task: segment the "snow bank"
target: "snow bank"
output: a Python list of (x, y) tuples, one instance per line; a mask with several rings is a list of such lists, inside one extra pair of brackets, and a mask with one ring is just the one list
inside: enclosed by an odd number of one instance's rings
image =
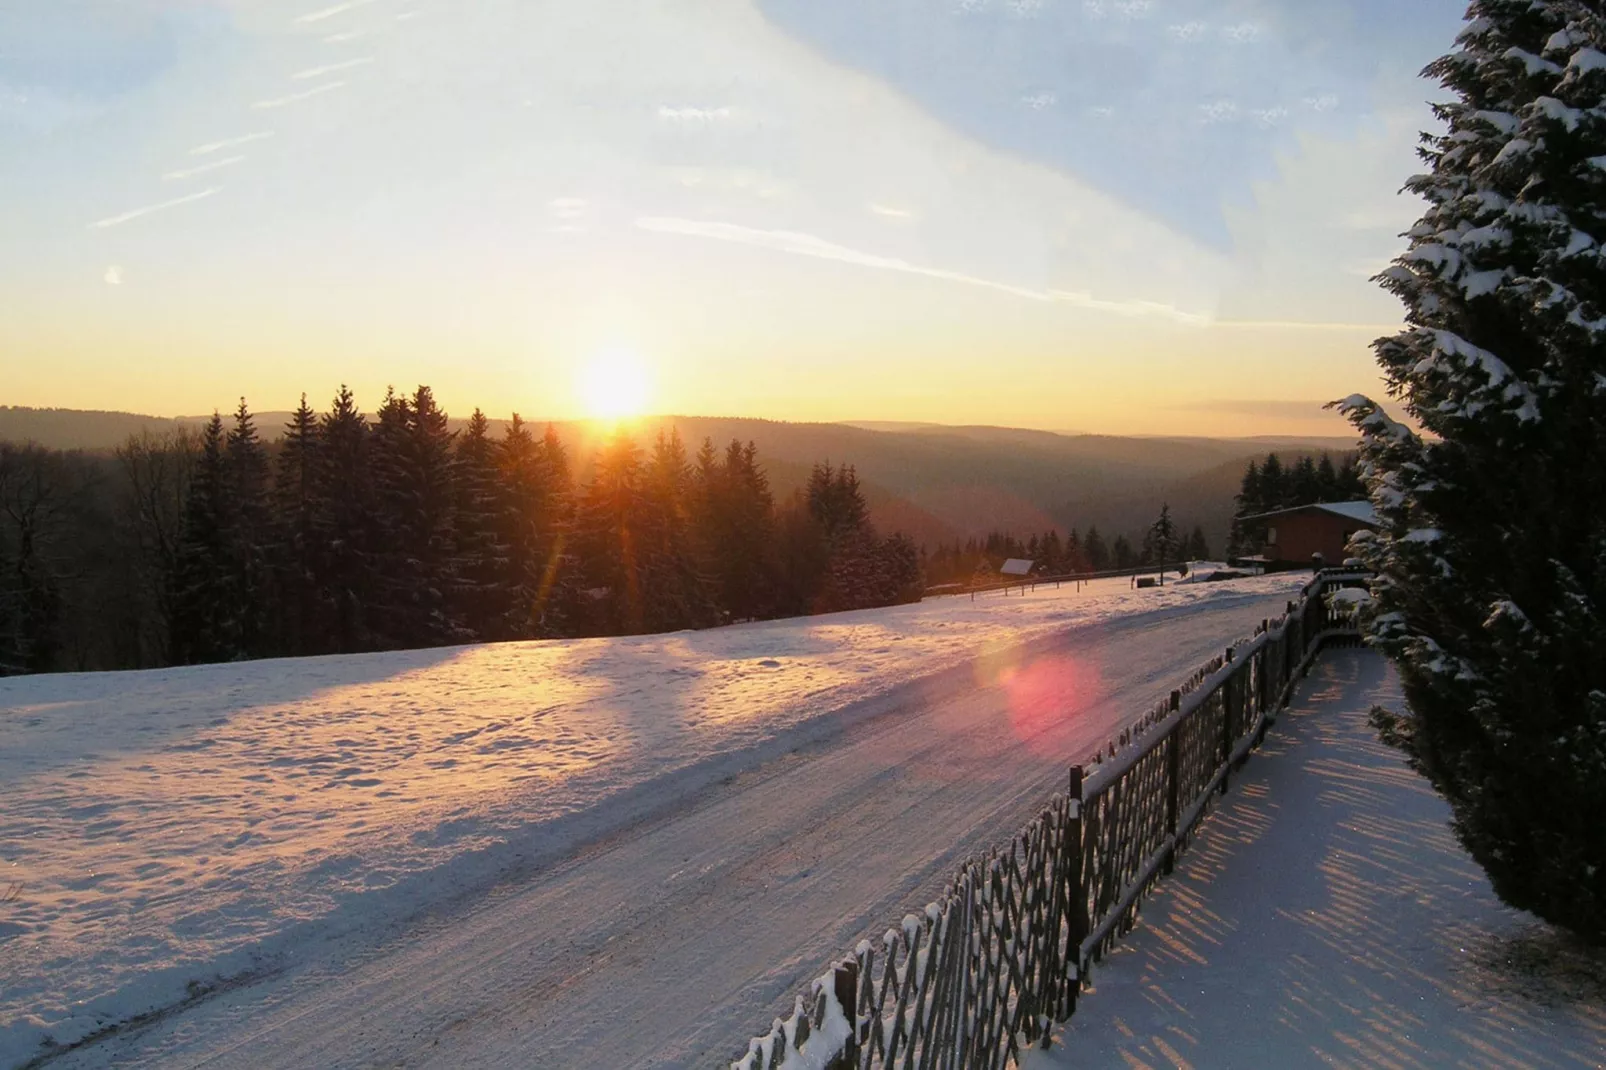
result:
[(107, 1025), (178, 1002), (220, 980), (270, 971), (312, 943), (389, 921), (547, 860), (810, 737), (841, 729), (836, 712), (911, 679), (963, 663), (986, 650), (1114, 617), (1223, 599), (1292, 595), (1306, 576), (1286, 575), (1134, 592), (1125, 578), (1021, 594), (938, 599), (917, 605), (639, 638), (523, 643), (131, 672), (0, 679), (0, 898), (0, 967), (0, 1067), (29, 1059), (46, 1039), (67, 1045)]

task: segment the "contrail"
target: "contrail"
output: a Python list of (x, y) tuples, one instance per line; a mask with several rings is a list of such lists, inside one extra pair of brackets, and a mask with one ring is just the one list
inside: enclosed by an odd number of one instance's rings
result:
[(90, 229), (101, 229), (119, 225), (137, 218), (184, 204), (209, 197), (220, 191), (221, 187), (213, 187), (205, 190), (166, 201), (138, 208), (115, 216), (100, 220), (90, 224)]

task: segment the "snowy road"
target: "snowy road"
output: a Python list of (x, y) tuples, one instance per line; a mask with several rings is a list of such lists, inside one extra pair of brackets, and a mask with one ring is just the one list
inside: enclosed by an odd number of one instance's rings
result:
[(509, 872), (495, 889), (468, 890), (404, 924), (309, 945), (266, 976), (52, 1061), (51, 1067), (118, 1065), (237, 1067), (433, 1066), (712, 1066), (730, 1058), (835, 954), (931, 898), (963, 856), (1007, 837), (1063, 780), (1066, 767), (1164, 693), (1187, 671), (1279, 609), (1288, 592), (1265, 586), (1113, 619), (1051, 636), (875, 695), (836, 733), (817, 737), (668, 807), (645, 806), (633, 822), (560, 861)]

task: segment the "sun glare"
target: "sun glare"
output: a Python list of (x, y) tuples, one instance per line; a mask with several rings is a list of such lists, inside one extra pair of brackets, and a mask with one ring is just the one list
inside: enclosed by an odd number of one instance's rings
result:
[(641, 415), (645, 410), (649, 395), (649, 377), (645, 366), (637, 354), (625, 349), (609, 349), (596, 354), (580, 369), (577, 381), (577, 393), (588, 414), (593, 418), (617, 420)]

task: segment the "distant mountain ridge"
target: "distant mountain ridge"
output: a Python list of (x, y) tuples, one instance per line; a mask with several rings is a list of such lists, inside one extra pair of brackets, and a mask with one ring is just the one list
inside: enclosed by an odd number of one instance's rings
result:
[[(1275, 450), (1286, 458), (1355, 449), (1354, 440), (1334, 437), (1248, 436), (1240, 438), (1150, 437), (1071, 434), (1015, 428), (904, 423), (797, 423), (750, 418), (665, 416), (638, 420), (637, 436), (648, 441), (662, 428), (675, 427), (693, 452), (706, 436), (722, 447), (732, 439), (755, 442), (778, 498), (801, 486), (814, 462), (848, 463), (858, 468), (878, 527), (902, 531), (925, 544), (999, 530), (1023, 535), (1055, 526), (1065, 530), (1096, 525), (1108, 536), (1138, 533), (1167, 502), (1179, 523), (1202, 525), (1213, 549), (1223, 547), (1242, 471), (1248, 461)], [(119, 412), (0, 407), (0, 440), (33, 441), (58, 449), (111, 450), (132, 435), (199, 426), (211, 417), (166, 418)], [(553, 421), (583, 474), (597, 431), (595, 425), (574, 421)], [(263, 438), (274, 439), (290, 415), (287, 411), (255, 413)], [(493, 419), (493, 434), (499, 434), (506, 420)]]

